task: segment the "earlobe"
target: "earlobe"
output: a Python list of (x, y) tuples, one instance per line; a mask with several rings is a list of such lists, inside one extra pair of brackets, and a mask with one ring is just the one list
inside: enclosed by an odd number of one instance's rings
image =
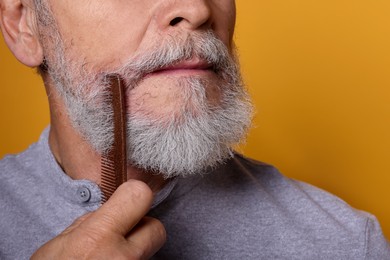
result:
[(9, 48), (17, 59), (24, 64), (31, 67), (39, 66), (43, 60), (43, 52), (42, 47), (39, 41), (37, 30), (36, 31), (33, 17), (34, 13), (31, 7), (24, 4), (19, 0), (0, 0), (0, 25), (5, 41)]

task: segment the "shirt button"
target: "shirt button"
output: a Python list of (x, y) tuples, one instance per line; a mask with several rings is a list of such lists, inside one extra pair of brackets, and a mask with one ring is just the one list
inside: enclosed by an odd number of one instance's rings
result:
[(85, 202), (84, 203), (89, 201), (91, 197), (91, 193), (89, 189), (85, 187), (80, 187), (77, 191), (78, 197), (80, 198), (81, 202)]

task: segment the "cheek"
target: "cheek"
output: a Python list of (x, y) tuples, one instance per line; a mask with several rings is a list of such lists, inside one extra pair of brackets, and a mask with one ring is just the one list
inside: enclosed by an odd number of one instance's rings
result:
[(213, 8), (214, 12), (213, 13), (214, 17), (213, 22), (213, 29), (220, 39), (232, 50), (232, 40), (233, 38), (236, 19), (236, 12), (235, 1), (231, 0), (214, 0), (213, 3)]
[(75, 57), (79, 56), (85, 59), (85, 64), (92, 64), (96, 67), (114, 67), (121, 64), (121, 58), (131, 56), (138, 48), (142, 40), (150, 20), (150, 15), (147, 10), (149, 10), (150, 1), (137, 1), (137, 5), (132, 1), (106, 1), (101, 0), (87, 1), (53, 1), (53, 11), (57, 19), (60, 31), (66, 47)]

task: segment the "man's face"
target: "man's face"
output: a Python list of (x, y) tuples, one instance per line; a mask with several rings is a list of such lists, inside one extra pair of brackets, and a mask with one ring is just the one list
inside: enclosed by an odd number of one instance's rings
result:
[(45, 9), (38, 10), (43, 4), (37, 4), (40, 33), (50, 76), (63, 98), (74, 126), (92, 145), (99, 153), (105, 153), (112, 141), (112, 122), (110, 104), (105, 103), (107, 85), (104, 79), (109, 73), (119, 73), (126, 83), (129, 125), (129, 162), (145, 169), (159, 171), (167, 177), (197, 172), (222, 161), (229, 155), (231, 145), (237, 142), (244, 134), (250, 122), (250, 105), (246, 94), (242, 87), (238, 69), (232, 57), (234, 52), (232, 42), (235, 20), (235, 4), (233, 0), (108, 0), (78, 1), (70, 0), (56, 1), (48, 1)]
[[(66, 50), (73, 59), (82, 59), (86, 67), (101, 70), (113, 69), (121, 65), (138, 54), (142, 55), (166, 40), (174, 37), (184, 40), (191, 34), (211, 29), (218, 38), (231, 50), (235, 21), (235, 4), (234, 0), (117, 0), (103, 0), (85, 1), (64, 0), (60, 1), (50, 1)], [(149, 75), (132, 94), (133, 105), (139, 104), (142, 100), (142, 107), (131, 107), (135, 109), (151, 109), (147, 112), (170, 113), (172, 102), (168, 102), (182, 87), (176, 88), (175, 80), (192, 75), (209, 80), (214, 80), (216, 75), (208, 70), (198, 69), (191, 70), (185, 69), (189, 67), (202, 68), (207, 65), (195, 58), (179, 66), (178, 64), (177, 69), (164, 71)], [(215, 87), (209, 86), (206, 91), (211, 99), (217, 99), (219, 94)], [(154, 111), (157, 107), (159, 111)]]

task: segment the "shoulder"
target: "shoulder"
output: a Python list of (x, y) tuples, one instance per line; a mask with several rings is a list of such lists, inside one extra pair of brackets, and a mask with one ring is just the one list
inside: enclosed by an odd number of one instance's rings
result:
[[(47, 181), (48, 173), (55, 173), (62, 172), (49, 148), (48, 138), (50, 129), (46, 128), (42, 133), (38, 141), (38, 142), (32, 144), (24, 151), (15, 155), (7, 155), (2, 159), (0, 161), (0, 186), (5, 186), (9, 189), (25, 187), (27, 184), (29, 187), (40, 186)], [(24, 188), (21, 189), (25, 192)]]
[[(325, 191), (308, 184), (285, 177), (273, 166), (247, 158), (241, 155), (236, 155), (227, 164), (204, 176), (195, 176), (179, 181), (173, 199), (160, 209), (157, 214), (161, 216), (168, 228), (180, 232), (179, 228), (190, 228), (196, 234), (207, 237), (219, 234), (214, 243), (216, 252), (226, 244), (236, 253), (243, 249), (239, 246), (245, 244), (246, 251), (241, 253), (254, 252), (251, 256), (276, 258), (305, 259), (361, 259), (374, 253), (378, 256), (390, 256), (387, 240), (383, 237), (378, 223), (372, 215), (355, 209), (339, 198)], [(170, 219), (175, 219), (175, 223), (170, 223)], [(181, 237), (181, 241), (185, 241), (186, 237)], [(383, 259), (379, 257), (367, 259)]]
[(1, 180), (0, 184), (7, 182), (19, 181), (22, 179), (29, 177), (27, 173), (31, 171), (37, 163), (39, 156), (36, 151), (37, 145), (38, 144), (34, 143), (28, 149), (23, 152), (19, 154), (13, 155), (7, 155), (2, 159), (0, 161), (0, 180)]
[(43, 162), (40, 158), (39, 150), (37, 144), (33, 144), (25, 151), (16, 155), (6, 155), (0, 162), (0, 220), (0, 228), (2, 232), (0, 239), (0, 254), (6, 259), (17, 259), (26, 258), (32, 254), (34, 248), (46, 241), (41, 238), (45, 236), (46, 229), (39, 229), (43, 218), (38, 213), (40, 208), (37, 202), (39, 199), (39, 192), (45, 190), (43, 184), (45, 179), (39, 174), (43, 171), (39, 166)]
[(274, 167), (252, 159), (247, 158), (241, 155), (237, 155), (232, 163), (239, 166), (244, 174), (252, 176), (253, 180), (259, 182), (278, 207), (282, 207), (292, 226), (298, 227), (306, 231), (306, 236), (317, 241), (329, 242), (328, 247), (335, 242), (348, 248), (355, 250), (356, 256), (364, 256), (368, 259), (381, 259), (390, 258), (390, 249), (389, 244), (382, 232), (376, 217), (369, 213), (354, 208), (338, 197), (322, 189), (306, 183), (288, 178), (284, 176)]
[(27, 200), (31, 200), (43, 191), (48, 189), (48, 176), (47, 172), (54, 172), (52, 167), (53, 161), (50, 157), (50, 150), (43, 133), (39, 141), (30, 145), (28, 149), (16, 155), (6, 155), (0, 162), (0, 200), (3, 205), (8, 205), (8, 207), (14, 207), (17, 200), (19, 202)]
[(50, 152), (48, 142), (49, 127), (42, 132), (38, 142), (32, 144), (24, 151), (18, 154), (11, 154), (6, 156), (0, 160), (0, 175), (2, 179), (9, 177), (13, 177), (17, 176), (19, 172), (30, 171), (36, 167), (40, 166), (40, 162), (48, 161)]

